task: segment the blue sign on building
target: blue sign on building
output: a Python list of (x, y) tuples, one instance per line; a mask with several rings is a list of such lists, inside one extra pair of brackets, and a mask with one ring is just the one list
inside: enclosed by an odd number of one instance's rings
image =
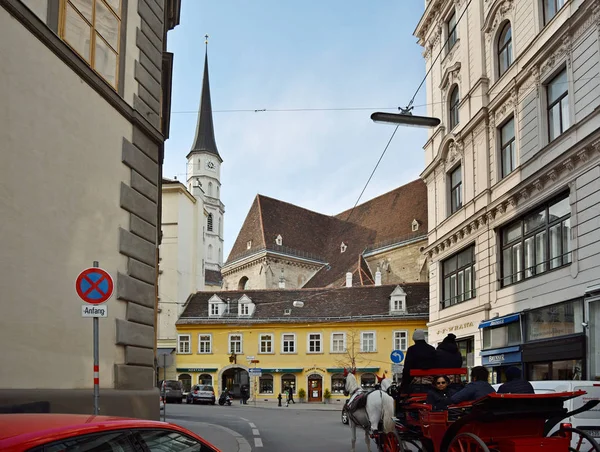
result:
[(514, 346), (512, 347), (508, 347), (492, 350), (486, 350), (481, 352), (482, 360), (482, 365), (490, 367), (514, 364), (520, 363), (522, 358), (522, 354), (519, 346)]

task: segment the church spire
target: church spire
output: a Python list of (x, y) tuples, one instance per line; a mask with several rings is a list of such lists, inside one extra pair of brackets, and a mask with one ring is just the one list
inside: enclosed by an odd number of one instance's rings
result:
[(211, 153), (215, 155), (222, 161), (222, 159), (218, 152), (215, 139), (213, 122), (211, 101), (209, 81), (207, 48), (208, 40), (208, 34), (205, 41), (206, 46), (203, 81), (200, 108), (195, 139), (190, 154), (194, 152), (201, 151)]

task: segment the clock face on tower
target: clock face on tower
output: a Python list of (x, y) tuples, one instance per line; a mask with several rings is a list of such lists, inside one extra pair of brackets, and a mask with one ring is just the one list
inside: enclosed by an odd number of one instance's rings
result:
[(207, 160), (206, 164), (206, 168), (214, 171), (215, 167), (215, 163), (213, 161), (209, 160)]

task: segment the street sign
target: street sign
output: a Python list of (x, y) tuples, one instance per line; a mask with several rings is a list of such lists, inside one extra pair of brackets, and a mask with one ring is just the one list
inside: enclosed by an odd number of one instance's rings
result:
[(259, 360), (253, 359), (249, 362), (256, 364), (260, 362)]
[(250, 361), (255, 359), (255, 356), (246, 356), (246, 358), (249, 362)]
[(402, 364), (398, 364), (394, 363), (393, 365), (392, 363), (392, 373), (396, 374), (398, 373), (402, 373), (404, 367)]
[(248, 371), (250, 377), (261, 377), (262, 375), (262, 368), (249, 368)]
[(82, 317), (108, 317), (107, 311), (107, 307), (106, 305), (98, 306), (82, 305)]
[(100, 268), (87, 268), (79, 274), (76, 280), (76, 290), (78, 295), (84, 302), (92, 304), (100, 304), (105, 302), (112, 296), (114, 288), (114, 284), (111, 276), (104, 270)]
[(394, 363), (398, 364), (402, 362), (404, 358), (404, 353), (400, 350), (395, 350), (391, 353), (390, 358), (393, 363)]

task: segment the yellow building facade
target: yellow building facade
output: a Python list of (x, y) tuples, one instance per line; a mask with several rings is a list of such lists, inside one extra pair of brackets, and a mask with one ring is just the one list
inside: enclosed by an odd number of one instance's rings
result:
[(295, 401), (304, 393), (303, 402), (325, 402), (329, 393), (332, 401), (343, 400), (343, 368), (354, 366), (360, 383), (366, 388), (376, 384), (376, 375), (393, 377), (395, 369), (390, 359), (391, 352), (398, 349), (404, 352), (412, 343), (412, 334), (416, 328), (426, 329), (428, 284), (416, 284), (398, 286), (351, 287), (336, 289), (318, 289), (211, 292), (198, 293), (191, 298), (177, 324), (177, 346), (176, 363), (177, 377), (188, 391), (194, 384), (212, 384), (218, 395), (226, 387), (238, 398), (246, 384), (250, 400), (276, 401), (279, 394), (289, 388), (293, 389)]

